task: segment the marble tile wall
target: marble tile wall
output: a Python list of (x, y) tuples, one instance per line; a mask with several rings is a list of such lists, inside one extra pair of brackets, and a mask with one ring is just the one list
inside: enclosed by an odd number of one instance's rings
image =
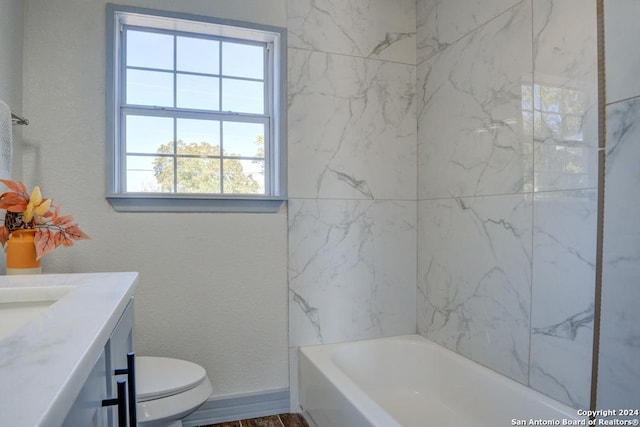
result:
[(287, 4), (288, 22), (288, 104), (289, 337), (291, 408), (297, 410), (297, 346), (415, 333), (416, 328), (415, 298), (416, 294), (416, 183), (417, 179), (416, 92), (416, 37), (415, 0), (357, 0), (346, 2), (339, 0), (289, 0)]
[(337, 0), (288, 0), (288, 46), (292, 48), (334, 53), (363, 58), (369, 58), (411, 64), (415, 64), (416, 50), (415, 0), (400, 0), (391, 2), (383, 0), (358, 0), (346, 2)]
[[(575, 407), (587, 407), (589, 394), (595, 257), (596, 145), (596, 105), (595, 6), (579, 0), (405, 1), (361, 0), (347, 3), (331, 0), (288, 2), (289, 54), (289, 265), (290, 355), (301, 345), (369, 338), (418, 331), (422, 334), (508, 376)], [(416, 314), (405, 308), (417, 301)]]
[(289, 132), (288, 136), (289, 174), (289, 196), (294, 199), (325, 199), (416, 200), (416, 165), (415, 65), (300, 49), (289, 48)]
[(637, 75), (640, 69), (640, 55), (634, 43), (637, 39), (640, 31), (637, 18), (640, 14), (640, 3), (634, 0), (604, 0), (605, 30), (606, 93), (607, 103), (611, 103), (640, 96), (640, 80)]
[[(416, 37), (415, 0), (356, 0), (348, 2), (336, 0), (289, 0), (288, 5), (288, 72), (289, 272), (290, 354), (300, 345), (326, 343), (416, 332), (414, 304), (416, 291), (416, 119), (415, 74)], [(296, 371), (292, 366), (292, 385)]]
[(522, 4), (508, 10), (428, 59), (418, 66), (420, 96), (418, 129), (419, 135), (419, 199), (518, 193), (532, 185), (531, 138), (525, 137), (521, 115), (523, 86), (531, 86), (531, 9)]
[(578, 0), (490, 1), (477, 2), (418, 0), (417, 54), (418, 110), (418, 332), (472, 359), (574, 407), (587, 408), (589, 403), (595, 262), (595, 232), (597, 179), (597, 88), (595, 3)]
[(290, 342), (296, 345), (304, 345), (363, 339), (402, 334), (415, 332), (415, 312), (406, 308), (414, 307), (415, 295), (416, 248), (415, 201), (379, 201), (361, 200), (303, 199), (289, 205), (290, 243)]
[(515, 195), (439, 199), (419, 201), (419, 225), (418, 328), (419, 333), (473, 360), (521, 382), (526, 382), (528, 372), (530, 287), (531, 273), (531, 196)]
[(533, 281), (531, 300), (531, 323), (529, 385), (542, 392), (575, 408), (588, 408), (590, 402), (596, 250), (597, 189), (586, 190), (539, 192), (534, 195), (533, 265), (532, 273)]
[(529, 385), (542, 392), (575, 408), (588, 408), (590, 400), (596, 253), (597, 207), (597, 122), (597, 52), (595, 3), (578, 0), (535, 0), (533, 4), (533, 46), (534, 84), (533, 88), (534, 190), (533, 267), (531, 318), (531, 343)]
[(502, 13), (509, 8), (517, 4), (520, 0), (493, 0), (489, 1), (477, 0), (417, 0), (417, 61), (420, 63), (434, 54), (444, 49), (459, 39), (468, 34)]
[(640, 3), (633, 0), (606, 0), (604, 5), (605, 19), (605, 46), (607, 99), (606, 114), (605, 193), (602, 303), (597, 408), (602, 409), (637, 408), (640, 401), (640, 325), (640, 288), (637, 283), (640, 276), (640, 224), (637, 213), (640, 208), (638, 189), (640, 185), (640, 170), (637, 165), (640, 154), (640, 55), (636, 43), (640, 35), (637, 18), (640, 14)]
[(629, 100), (614, 103), (607, 107), (607, 136), (605, 194), (605, 231), (603, 259), (602, 320), (601, 326), (598, 392), (598, 408), (614, 409), (624, 407), (637, 408), (640, 397), (640, 323), (640, 288), (637, 281), (640, 276), (640, 225), (637, 212), (640, 208), (638, 189), (640, 182), (640, 171), (636, 164), (640, 156), (640, 96)]

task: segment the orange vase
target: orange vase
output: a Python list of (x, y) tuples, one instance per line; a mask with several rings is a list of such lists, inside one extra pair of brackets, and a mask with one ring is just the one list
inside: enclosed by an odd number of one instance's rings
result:
[(17, 230), (11, 233), (11, 236), (7, 242), (6, 255), (6, 275), (27, 274), (36, 274), (41, 272), (41, 262), (36, 259), (36, 250), (34, 240), (35, 234), (35, 230), (31, 229), (25, 230)]

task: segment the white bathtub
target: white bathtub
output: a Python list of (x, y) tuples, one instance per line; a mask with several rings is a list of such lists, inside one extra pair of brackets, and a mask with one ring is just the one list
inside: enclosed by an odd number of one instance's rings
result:
[(299, 382), (300, 402), (307, 415), (320, 427), (448, 427), (496, 427), (518, 425), (586, 425), (585, 419), (577, 416), (577, 411), (438, 345), (418, 335), (403, 336), (345, 343), (304, 347), (300, 349)]

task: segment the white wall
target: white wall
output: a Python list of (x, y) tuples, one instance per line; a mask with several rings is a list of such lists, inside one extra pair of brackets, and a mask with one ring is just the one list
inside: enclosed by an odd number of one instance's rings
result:
[(22, 58), (23, 36), (23, 4), (22, 0), (0, 0), (0, 98), (9, 105), (12, 109), (22, 109)]
[[(136, 296), (136, 337), (138, 354), (156, 355), (183, 358), (203, 364), (211, 378), (216, 396), (288, 387), (287, 340), (287, 211), (274, 214), (214, 214), (116, 213), (105, 199), (105, 0), (25, 0), (24, 77), (24, 111), (32, 122), (24, 132), (24, 179), (29, 186), (40, 185), (44, 195), (61, 204), (63, 213), (73, 213), (91, 240), (79, 242), (72, 248), (59, 249), (44, 258), (43, 270), (47, 272), (140, 271), (140, 284)], [(202, 14), (286, 27), (286, 8), (284, 0), (198, 1), (140, 0), (118, 2), (124, 4)]]
[[(23, 108), (22, 85), (23, 50), (23, 0), (0, 0), (0, 99), (8, 105), (14, 113), (22, 114)], [(14, 144), (13, 155), (12, 178), (21, 180), (22, 166), (22, 147), (21, 143), (23, 130), (23, 126), (13, 126), (12, 131)], [(5, 272), (5, 258), (0, 256), (0, 274)], [(9, 178), (4, 176), (0, 178)]]

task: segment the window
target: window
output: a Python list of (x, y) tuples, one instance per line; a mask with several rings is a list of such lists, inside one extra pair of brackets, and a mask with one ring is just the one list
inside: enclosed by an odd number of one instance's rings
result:
[(198, 16), (149, 10), (109, 4), (107, 8), (108, 20), (107, 154), (109, 162), (107, 177), (107, 198), (117, 211), (276, 211), (285, 199), (285, 133), (285, 73), (285, 29)]

